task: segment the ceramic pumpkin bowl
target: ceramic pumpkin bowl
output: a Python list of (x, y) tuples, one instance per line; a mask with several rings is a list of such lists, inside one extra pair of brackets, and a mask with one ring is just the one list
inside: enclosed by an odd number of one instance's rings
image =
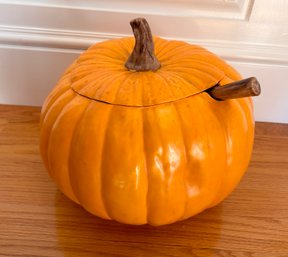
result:
[(237, 185), (248, 165), (252, 149), (254, 130), (253, 110), (250, 96), (260, 94), (260, 86), (255, 78), (240, 80), (239, 74), (230, 66), (218, 57), (201, 47), (177, 41), (168, 41), (157, 37), (153, 38), (146, 19), (139, 18), (131, 21), (135, 38), (125, 38), (103, 42), (93, 45), (76, 60), (66, 71), (43, 105), (41, 116), (41, 153), (47, 169), (53, 179), (64, 194), (93, 214), (104, 219), (112, 219), (122, 223), (162, 225), (185, 219), (194, 215), (221, 202)]

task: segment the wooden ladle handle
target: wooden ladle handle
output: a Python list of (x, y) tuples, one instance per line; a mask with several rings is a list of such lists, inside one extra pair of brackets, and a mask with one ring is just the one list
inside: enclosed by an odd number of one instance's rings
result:
[(261, 89), (260, 85), (258, 81), (255, 77), (251, 77), (249, 78), (227, 84), (223, 86), (217, 85), (205, 91), (210, 95), (210, 96), (216, 100), (225, 100), (239, 98), (245, 97), (256, 96), (260, 95), (261, 91)]

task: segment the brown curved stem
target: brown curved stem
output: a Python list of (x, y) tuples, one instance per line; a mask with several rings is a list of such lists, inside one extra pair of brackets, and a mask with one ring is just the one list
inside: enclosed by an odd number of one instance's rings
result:
[(125, 65), (129, 70), (142, 71), (156, 71), (161, 66), (154, 53), (154, 46), (152, 34), (148, 23), (145, 18), (136, 18), (130, 22), (134, 34), (135, 40), (135, 45), (133, 51), (129, 57)]
[(259, 83), (255, 77), (251, 77), (251, 78), (244, 79), (239, 81), (237, 81), (221, 86), (217, 85), (205, 91), (210, 95), (210, 96), (216, 100), (225, 100), (237, 98), (247, 97), (252, 96), (256, 96), (260, 95), (261, 91), (261, 88)]

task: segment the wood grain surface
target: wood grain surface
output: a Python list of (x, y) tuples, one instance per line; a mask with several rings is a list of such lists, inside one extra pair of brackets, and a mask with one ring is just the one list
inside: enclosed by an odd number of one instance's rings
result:
[(236, 190), (221, 204), (185, 221), (170, 225), (160, 227), (123, 225), (112, 221), (107, 221), (94, 217), (66, 198), (63, 194), (58, 191), (46, 172), (39, 155), (39, 108), (32, 107), (2, 106), (0, 108), (0, 256), (11, 257), (16, 256), (55, 257), (130, 256), (157, 256), (228, 257), (288, 257), (288, 125), (265, 123), (256, 123), (256, 136), (253, 155), (249, 169)]

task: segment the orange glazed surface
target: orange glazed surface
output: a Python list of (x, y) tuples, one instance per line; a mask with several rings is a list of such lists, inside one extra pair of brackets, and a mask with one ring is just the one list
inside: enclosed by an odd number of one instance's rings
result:
[(250, 98), (216, 101), (203, 91), (217, 84), (224, 85), (240, 78), (239, 74), (231, 67), (215, 55), (200, 47), (180, 42), (155, 38), (155, 53), (162, 67), (155, 72), (137, 72), (127, 70), (124, 65), (133, 47), (134, 39), (125, 38), (100, 43), (91, 47), (85, 52), (70, 66), (46, 100), (41, 112), (41, 154), (48, 172), (64, 194), (95, 215), (107, 219), (113, 219), (122, 223), (162, 225), (186, 219), (221, 202), (236, 186), (247, 168), (252, 151), (254, 132), (254, 124), (252, 103)]

